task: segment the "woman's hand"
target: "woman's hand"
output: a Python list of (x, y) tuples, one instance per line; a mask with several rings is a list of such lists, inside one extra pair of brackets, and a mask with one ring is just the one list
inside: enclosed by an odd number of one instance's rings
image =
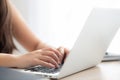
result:
[(68, 57), (69, 51), (68, 49), (63, 47), (60, 47), (56, 49), (62, 54), (62, 60), (60, 62), (63, 64), (65, 62), (67, 55)]
[(40, 65), (52, 68), (56, 68), (59, 67), (59, 63), (60, 65), (64, 55), (60, 53), (57, 49), (51, 48), (44, 48), (42, 49), (36, 50), (29, 53), (25, 54), (22, 55), (17, 57), (17, 68), (25, 68), (33, 66)]

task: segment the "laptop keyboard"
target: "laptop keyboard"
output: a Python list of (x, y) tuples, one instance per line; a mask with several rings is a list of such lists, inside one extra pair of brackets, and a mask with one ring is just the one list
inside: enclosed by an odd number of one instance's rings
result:
[(40, 66), (31, 67), (25, 70), (28, 71), (38, 72), (47, 73), (55, 73), (59, 72), (62, 66), (61, 64), (59, 68), (51, 68)]

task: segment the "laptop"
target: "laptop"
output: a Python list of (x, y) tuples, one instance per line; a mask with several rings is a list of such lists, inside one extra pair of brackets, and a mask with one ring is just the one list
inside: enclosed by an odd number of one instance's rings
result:
[[(101, 62), (105, 54), (108, 47), (114, 36), (119, 28), (120, 24), (120, 9), (116, 9), (102, 8), (94, 8), (89, 15), (82, 29), (81, 31), (80, 29), (80, 33), (78, 37), (78, 38), (74, 44), (73, 48), (71, 49), (70, 53), (66, 59), (66, 60), (62, 66), (61, 64), (61, 68), (56, 69), (56, 70), (52, 68), (47, 68), (39, 66), (32, 67), (24, 70), (13, 69), (13, 70), (18, 71), (24, 73), (29, 73), (34, 75), (46, 77), (55, 79), (59, 79), (70, 75), (75, 73), (95, 66)], [(43, 70), (40, 70), (41, 69)], [(45, 71), (47, 72), (44, 72)]]

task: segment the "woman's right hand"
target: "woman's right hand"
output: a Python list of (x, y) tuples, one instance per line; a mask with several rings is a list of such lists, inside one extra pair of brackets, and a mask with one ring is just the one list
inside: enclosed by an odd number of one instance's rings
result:
[(22, 55), (17, 57), (17, 65), (16, 63), (17, 68), (26, 68), (34, 66), (39, 65), (52, 68), (56, 68), (60, 66), (58, 65), (61, 64), (61, 59), (62, 61), (63, 56), (57, 49), (49, 48), (44, 48), (42, 49), (41, 49), (27, 53), (28, 54), (24, 54)]

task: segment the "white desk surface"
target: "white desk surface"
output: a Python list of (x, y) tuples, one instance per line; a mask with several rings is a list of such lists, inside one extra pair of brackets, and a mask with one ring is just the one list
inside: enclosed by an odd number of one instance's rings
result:
[(77, 73), (62, 79), (60, 80), (120, 80), (120, 61), (113, 61), (111, 62), (103, 62), (98, 65), (97, 66), (87, 70), (80, 72)]

